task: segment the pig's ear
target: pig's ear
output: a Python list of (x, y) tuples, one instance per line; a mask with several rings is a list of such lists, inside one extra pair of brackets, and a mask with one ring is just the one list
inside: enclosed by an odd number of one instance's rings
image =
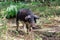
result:
[(26, 20), (30, 18), (32, 17), (29, 15), (25, 17), (25, 21)]
[(35, 15), (34, 16), (35, 19), (39, 19), (39, 16)]

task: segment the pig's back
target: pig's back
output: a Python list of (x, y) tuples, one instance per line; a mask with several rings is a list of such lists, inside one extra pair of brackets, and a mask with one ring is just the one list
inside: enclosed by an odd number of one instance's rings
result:
[(25, 20), (25, 17), (29, 15), (32, 15), (30, 10), (26, 9), (21, 9), (23, 10), (19, 10), (17, 14), (17, 18), (22, 21), (27, 22), (27, 20)]

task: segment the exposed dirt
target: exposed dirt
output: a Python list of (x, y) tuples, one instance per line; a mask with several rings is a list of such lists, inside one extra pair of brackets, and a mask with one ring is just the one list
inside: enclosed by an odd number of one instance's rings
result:
[[(16, 31), (16, 22), (15, 22), (15, 19), (11, 19), (7, 21), (7, 38), (10, 38), (6, 40), (12, 40), (13, 39), (13, 40), (24, 40), (25, 39), (25, 40), (35, 40), (35, 38), (38, 38), (38, 40), (41, 40), (39, 38), (41, 38), (42, 40), (60, 40), (60, 22), (59, 22), (60, 20), (55, 20), (55, 19), (52, 20), (51, 18), (50, 21), (52, 21), (52, 23), (50, 24), (45, 23), (42, 25), (44, 27), (39, 29), (35, 29), (35, 30), (33, 30), (33, 32), (28, 35), (25, 33), (25, 29), (24, 30), (22, 24), (21, 23), (19, 28), (19, 32)], [(34, 39), (31, 39), (32, 38), (32, 36), (35, 36), (33, 37)], [(35, 34), (33, 35), (33, 34)], [(59, 18), (58, 18), (59, 19)], [(39, 26), (40, 27), (40, 26)], [(20, 29), (21, 29), (21, 30)], [(32, 35), (32, 36), (31, 35)]]

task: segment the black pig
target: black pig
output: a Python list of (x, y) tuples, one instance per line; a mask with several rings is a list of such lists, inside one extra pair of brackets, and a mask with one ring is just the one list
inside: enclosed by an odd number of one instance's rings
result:
[[(28, 22), (31, 26), (33, 28), (35, 28), (36, 19), (40, 18), (39, 17), (33, 14), (31, 10), (27, 9), (22, 9), (18, 11), (16, 17), (16, 22), (17, 28), (16, 29), (18, 32), (19, 21), (18, 23), (19, 20), (25, 22), (23, 23)], [(27, 30), (28, 28), (28, 26), (26, 25)]]

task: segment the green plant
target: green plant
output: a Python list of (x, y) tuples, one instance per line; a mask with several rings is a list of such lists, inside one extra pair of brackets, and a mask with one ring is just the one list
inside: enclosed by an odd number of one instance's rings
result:
[(6, 11), (6, 16), (7, 14), (6, 18), (11, 18), (15, 16), (16, 16), (17, 9), (16, 6), (12, 5), (9, 6), (11, 7), (8, 7)]

